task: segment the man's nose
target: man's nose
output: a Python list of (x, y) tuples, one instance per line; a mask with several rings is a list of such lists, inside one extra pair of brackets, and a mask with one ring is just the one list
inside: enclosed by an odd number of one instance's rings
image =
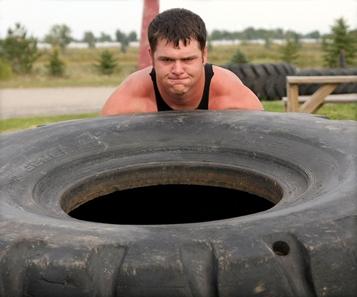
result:
[(172, 72), (175, 74), (180, 74), (184, 72), (183, 66), (181, 61), (179, 60), (175, 60), (177, 61), (174, 61), (172, 68)]

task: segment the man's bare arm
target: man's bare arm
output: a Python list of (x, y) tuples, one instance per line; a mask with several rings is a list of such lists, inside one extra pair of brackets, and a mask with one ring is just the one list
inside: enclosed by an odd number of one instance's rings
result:
[(151, 82), (150, 80), (149, 73), (151, 69), (147, 68), (132, 74), (125, 79), (108, 99), (102, 109), (101, 114), (105, 116), (111, 115), (126, 114), (134, 113), (151, 112), (157, 111), (156, 106), (151, 98), (150, 93)]
[(212, 80), (212, 99), (210, 103), (210, 109), (238, 109), (259, 110), (263, 110), (263, 106), (255, 94), (241, 82), (241, 81), (235, 74), (228, 70), (220, 67), (214, 66), (214, 70), (215, 74)]

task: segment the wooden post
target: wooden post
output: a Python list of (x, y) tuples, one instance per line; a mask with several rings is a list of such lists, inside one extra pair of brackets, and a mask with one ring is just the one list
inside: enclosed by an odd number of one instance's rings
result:
[(288, 95), (287, 110), (289, 112), (297, 112), (299, 108), (298, 95), (299, 97), (298, 90), (298, 85), (296, 84), (289, 84), (289, 82), (287, 82), (287, 97)]
[(159, 12), (159, 0), (143, 0), (144, 2), (143, 8), (142, 23), (141, 29), (140, 46), (139, 51), (138, 68), (141, 69), (151, 65), (151, 59), (148, 52), (149, 46), (148, 38), (147, 35), (148, 31), (148, 27), (150, 23), (153, 19)]

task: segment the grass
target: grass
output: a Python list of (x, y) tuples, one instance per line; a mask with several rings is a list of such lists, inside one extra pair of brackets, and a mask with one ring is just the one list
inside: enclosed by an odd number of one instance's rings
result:
[[(332, 120), (357, 120), (357, 103), (351, 103), (341, 104), (329, 103), (323, 105), (317, 112), (316, 114), (324, 116)], [(284, 106), (283, 102), (279, 100), (280, 101), (263, 101), (263, 106), (266, 111), (279, 112), (284, 112)]]
[(58, 122), (77, 119), (96, 117), (99, 114), (95, 113), (87, 113), (89, 114), (69, 115), (50, 116), (44, 117), (33, 117), (19, 118), (15, 118), (0, 120), (0, 132), (11, 132), (19, 130), (34, 128), (38, 126)]
[(343, 120), (357, 120), (357, 103), (352, 103), (350, 104), (326, 104), (317, 112), (320, 114), (326, 116), (330, 119)]
[[(91, 118), (99, 116), (97, 113), (91, 113), (87, 114), (71, 115), (66, 115), (47, 117), (16, 118), (10, 119), (0, 120), (0, 132), (11, 132), (19, 130), (34, 128), (40, 125), (44, 125), (52, 123), (76, 119)], [(349, 104), (326, 104), (320, 109), (319, 109), (317, 114), (325, 116), (330, 119), (339, 120), (357, 120), (357, 103), (351, 103)], [(284, 112), (284, 107), (282, 101), (263, 101), (263, 104), (266, 111), (277, 112)]]

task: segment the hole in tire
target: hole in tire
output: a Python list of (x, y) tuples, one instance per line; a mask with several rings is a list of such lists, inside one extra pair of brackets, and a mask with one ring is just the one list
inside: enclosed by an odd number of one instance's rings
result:
[(289, 244), (284, 241), (277, 241), (275, 242), (274, 242), (272, 247), (275, 254), (279, 256), (287, 256), (289, 254), (290, 250)]
[(214, 221), (233, 218), (261, 212), (270, 209), (282, 199), (282, 189), (276, 182), (256, 173), (234, 168), (199, 166), (160, 166), (158, 167), (141, 167), (123, 171), (104, 173), (80, 182), (66, 191), (61, 200), (62, 209), (70, 216), (80, 220), (112, 224), (133, 225), (153, 225), (195, 223)]
[(69, 213), (70, 216), (81, 220), (105, 223), (118, 224), (148, 225), (167, 224), (175, 224), (203, 222), (232, 218), (264, 211), (274, 206), (273, 203), (265, 199), (249, 193), (230, 189), (195, 185), (163, 185), (131, 189), (112, 193), (92, 200), (80, 206)]

